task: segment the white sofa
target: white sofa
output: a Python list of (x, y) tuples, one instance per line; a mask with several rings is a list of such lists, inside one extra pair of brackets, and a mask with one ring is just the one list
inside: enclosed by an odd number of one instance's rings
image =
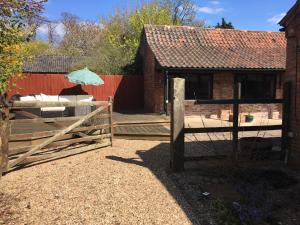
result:
[[(55, 95), (51, 95), (39, 94), (41, 95), (36, 95), (26, 96), (20, 97), (20, 101), (32, 101), (53, 102), (70, 102), (74, 101), (85, 102), (92, 102), (94, 99), (94, 97), (90, 95), (60, 95), (62, 96)], [(61, 113), (62, 117), (66, 109), (66, 107), (42, 107), (40, 110), (40, 114), (41, 116), (45, 113), (50, 113), (52, 112)], [(77, 116), (80, 115), (84, 115), (92, 111), (90, 106), (80, 106), (75, 108), (75, 113), (73, 113)], [(73, 108), (75, 107), (67, 107), (68, 108)]]

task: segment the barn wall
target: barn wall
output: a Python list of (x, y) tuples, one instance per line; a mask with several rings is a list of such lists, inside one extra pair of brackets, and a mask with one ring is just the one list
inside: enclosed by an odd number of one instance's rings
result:
[[(290, 146), (291, 152), (290, 150), (289, 164), (293, 167), (300, 169), (300, 108), (300, 53), (299, 49), (300, 37), (300, 16), (295, 16), (293, 20), (288, 24), (286, 28), (287, 46), (287, 67), (285, 75), (283, 77), (283, 82), (292, 82), (291, 95), (291, 114), (289, 115), (290, 121), (290, 130), (294, 136), (290, 140)], [(299, 7), (297, 13), (300, 13)]]
[(99, 101), (108, 100), (109, 96), (114, 96), (114, 109), (120, 111), (128, 111), (132, 110), (143, 109), (143, 94), (144, 90), (143, 86), (143, 76), (134, 75), (136, 76), (116, 75), (101, 75), (101, 77), (104, 81), (105, 84), (101, 86), (92, 86), (90, 85), (82, 87), (82, 91), (78, 91), (78, 88), (74, 88), (76, 84), (71, 83), (65, 78), (65, 74), (25, 74), (24, 78), (16, 81), (16, 85), (9, 93), (10, 96), (17, 93), (22, 95), (37, 94), (57, 95), (66, 93), (75, 95), (86, 94), (92, 95)]

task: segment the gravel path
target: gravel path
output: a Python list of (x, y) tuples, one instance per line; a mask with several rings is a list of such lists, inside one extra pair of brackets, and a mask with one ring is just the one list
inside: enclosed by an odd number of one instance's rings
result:
[(0, 224), (111, 224), (164, 224), (181, 225), (195, 223), (188, 204), (184, 201), (165, 171), (168, 165), (168, 144), (157, 142), (116, 140), (113, 148), (106, 148), (42, 164), (12, 172), (3, 177), (0, 183)]

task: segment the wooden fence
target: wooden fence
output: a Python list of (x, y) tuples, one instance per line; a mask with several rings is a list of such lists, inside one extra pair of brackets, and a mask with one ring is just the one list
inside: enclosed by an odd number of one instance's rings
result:
[[(284, 83), (284, 95), (283, 99), (240, 99), (240, 84), (236, 84), (234, 90), (234, 99), (220, 100), (199, 100), (198, 104), (224, 104), (233, 105), (233, 127), (220, 127), (198, 128), (184, 128), (184, 106), (185, 80), (180, 78), (173, 78), (171, 85), (172, 100), (171, 105), (171, 160), (170, 164), (173, 171), (178, 172), (184, 170), (184, 161), (200, 160), (204, 157), (195, 157), (189, 158), (184, 156), (184, 140), (185, 134), (194, 133), (215, 133), (232, 132), (232, 155), (234, 160), (237, 160), (238, 156), (238, 152), (239, 132), (244, 131), (259, 131), (282, 130), (282, 150), (281, 154), (283, 159), (287, 160), (288, 156), (289, 128), (290, 102), (290, 97), (291, 83)], [(243, 104), (283, 104), (283, 120), (282, 125), (256, 126), (239, 126), (239, 106)]]
[(93, 95), (97, 101), (106, 101), (111, 95), (114, 100), (114, 109), (118, 111), (141, 110), (144, 106), (144, 93), (143, 76), (137, 75), (100, 75), (104, 82), (104, 85), (98, 86), (87, 85), (82, 87), (75, 84), (71, 83), (65, 78), (65, 74), (42, 74), (35, 73), (31, 74), (24, 74), (23, 79), (11, 80), (17, 85), (7, 93), (11, 96), (17, 93), (24, 95), (34, 94), (59, 95)]
[[(44, 161), (52, 160), (108, 146), (112, 146), (113, 140), (113, 121), (112, 117), (113, 105), (113, 101), (77, 102), (17, 102), (9, 103), (2, 96), (2, 114), (0, 120), (1, 126), (0, 137), (0, 177), (4, 171), (5, 173), (17, 167)], [(27, 111), (23, 111), (23, 109), (46, 107), (71, 107), (94, 106), (95, 110), (84, 116), (52, 118), (41, 118)], [(39, 126), (50, 123), (56, 129), (28, 133), (27, 128)], [(29, 119), (10, 120), (11, 112), (28, 117)], [(11, 127), (24, 126), (24, 132), (11, 134)]]

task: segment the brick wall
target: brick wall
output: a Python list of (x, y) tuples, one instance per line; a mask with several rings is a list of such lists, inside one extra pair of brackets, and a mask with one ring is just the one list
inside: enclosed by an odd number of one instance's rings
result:
[(164, 77), (162, 73), (157, 70), (156, 71), (155, 62), (155, 58), (153, 53), (149, 46), (145, 43), (143, 46), (143, 52), (144, 58), (143, 63), (144, 85), (144, 109), (149, 112), (163, 112), (164, 108), (163, 104), (164, 100)]
[[(212, 116), (224, 119), (228, 119), (228, 114), (231, 110), (232, 113), (232, 106), (228, 105), (200, 105), (192, 101), (186, 101), (186, 115), (202, 115), (206, 117), (210, 117)], [(213, 98), (217, 100), (222, 99), (233, 99), (234, 79), (234, 73), (214, 73), (213, 94)], [(254, 105), (240, 105), (240, 111), (242, 115), (246, 115), (246, 114), (250, 113), (256, 116), (268, 118), (275, 118), (273, 119), (281, 118), (282, 108), (280, 104), (272, 104), (268, 105), (262, 104), (258, 104)], [(282, 98), (282, 86), (279, 78), (276, 91), (276, 98)]]
[(289, 25), (286, 30), (287, 44), (287, 67), (285, 75), (283, 77), (283, 82), (287, 82), (292, 81), (291, 100), (290, 128), (293, 134), (294, 138), (291, 139), (290, 143), (291, 153), (290, 157), (289, 164), (294, 167), (300, 168), (300, 163), (299, 165), (300, 157), (300, 97), (300, 50), (297, 54), (297, 43), (300, 43), (300, 19), (298, 15)]

